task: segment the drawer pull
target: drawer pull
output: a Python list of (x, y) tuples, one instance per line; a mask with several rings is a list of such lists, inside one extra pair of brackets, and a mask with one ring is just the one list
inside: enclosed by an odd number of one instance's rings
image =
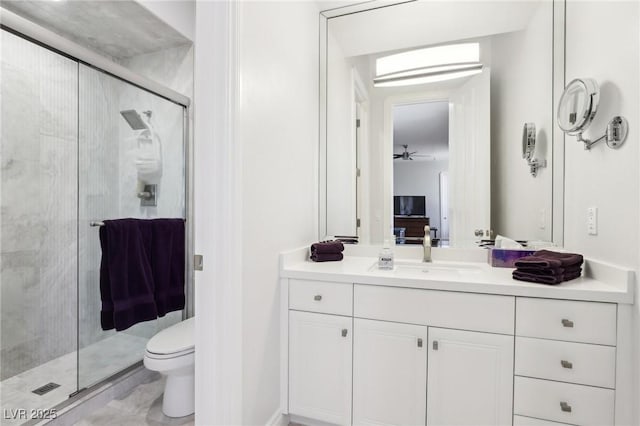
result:
[(569, 328), (573, 328), (574, 326), (574, 322), (570, 320), (566, 319), (562, 319), (561, 321), (563, 326)]
[(561, 360), (561, 364), (563, 368), (570, 369), (572, 369), (573, 366), (571, 362), (565, 360)]
[(315, 295), (314, 298), (315, 301), (321, 301), (322, 299), (322, 295)]
[(341, 333), (342, 337), (346, 337), (347, 336), (348, 330), (346, 329), (342, 329)]
[(422, 338), (418, 338), (417, 341), (417, 346), (420, 348), (424, 347), (423, 346), (423, 340)]
[(560, 402), (560, 406), (562, 411), (565, 412), (572, 412), (572, 407), (566, 402)]

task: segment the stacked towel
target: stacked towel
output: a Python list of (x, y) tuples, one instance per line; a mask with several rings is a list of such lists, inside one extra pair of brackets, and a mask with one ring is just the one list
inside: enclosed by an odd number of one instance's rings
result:
[(518, 280), (546, 284), (557, 284), (577, 278), (581, 276), (583, 259), (582, 255), (571, 253), (562, 253), (545, 250), (539, 250), (532, 255), (518, 259), (515, 263), (516, 269), (513, 273), (513, 278)]
[(343, 258), (343, 254), (344, 246), (341, 241), (334, 240), (329, 241), (324, 241), (312, 244), (311, 247), (311, 254), (310, 259), (316, 262), (337, 261), (341, 261)]

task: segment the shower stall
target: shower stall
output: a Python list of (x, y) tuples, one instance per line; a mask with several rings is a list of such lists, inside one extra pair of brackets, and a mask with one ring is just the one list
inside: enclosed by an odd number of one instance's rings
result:
[[(0, 393), (2, 424), (19, 424), (29, 419), (30, 410), (49, 409), (88, 388), (140, 362), (148, 339), (160, 330), (190, 315), (188, 301), (186, 311), (174, 312), (156, 320), (140, 323), (120, 332), (101, 330), (99, 274), (101, 254), (98, 230), (102, 220), (121, 218), (183, 218), (187, 220), (187, 257), (192, 256), (191, 244), (188, 169), (188, 99), (172, 98), (126, 79), (4, 27), (1, 32), (0, 143)], [(191, 273), (187, 273), (187, 301), (191, 295)]]

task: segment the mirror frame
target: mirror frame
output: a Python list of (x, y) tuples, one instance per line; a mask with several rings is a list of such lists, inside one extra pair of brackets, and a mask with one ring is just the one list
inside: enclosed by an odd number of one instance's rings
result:
[[(363, 3), (359, 3), (337, 8), (321, 11), (319, 15), (319, 135), (318, 170), (318, 239), (323, 240), (331, 236), (327, 235), (328, 224), (327, 203), (327, 123), (328, 27), (329, 19), (350, 14), (399, 5), (418, 0), (401, 0), (395, 1), (373, 0)], [(564, 185), (565, 133), (555, 124), (552, 131), (552, 194), (551, 203), (552, 215), (551, 232), (552, 242), (562, 248), (564, 241)], [(565, 87), (565, 24), (566, 0), (553, 0), (552, 35), (552, 103), (550, 112), (554, 123), (560, 99)]]

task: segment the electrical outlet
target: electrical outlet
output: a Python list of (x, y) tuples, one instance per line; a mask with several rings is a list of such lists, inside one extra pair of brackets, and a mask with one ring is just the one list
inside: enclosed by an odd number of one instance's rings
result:
[(587, 233), (590, 235), (597, 235), (597, 207), (591, 207), (587, 208)]

